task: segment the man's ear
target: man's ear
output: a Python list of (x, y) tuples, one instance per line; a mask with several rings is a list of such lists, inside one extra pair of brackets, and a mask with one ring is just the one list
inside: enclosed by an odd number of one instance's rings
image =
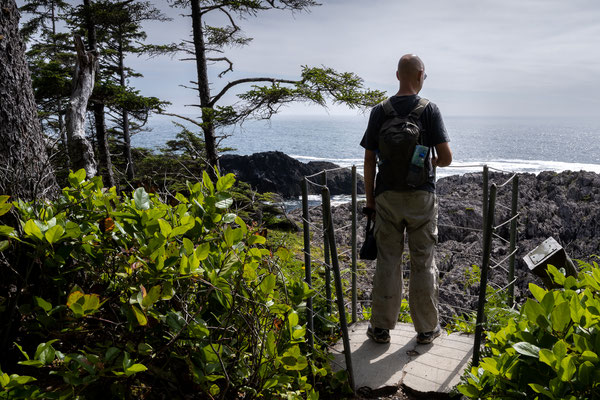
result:
[(397, 69), (396, 73), (396, 77), (399, 82), (400, 79), (399, 72)]

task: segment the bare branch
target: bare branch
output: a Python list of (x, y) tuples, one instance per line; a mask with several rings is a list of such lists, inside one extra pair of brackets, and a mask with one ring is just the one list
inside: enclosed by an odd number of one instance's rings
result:
[(229, 67), (225, 70), (219, 73), (218, 77), (220, 78), (228, 72), (233, 71), (233, 63), (226, 57), (220, 57), (218, 58), (207, 58), (207, 61), (224, 61), (228, 63), (229, 65)]

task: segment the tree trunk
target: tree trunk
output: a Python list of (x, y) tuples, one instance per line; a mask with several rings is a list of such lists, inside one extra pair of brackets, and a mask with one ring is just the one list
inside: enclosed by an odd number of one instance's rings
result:
[[(124, 154), (126, 158), (126, 173), (127, 179), (131, 181), (134, 177), (135, 173), (131, 150), (131, 142), (129, 126), (129, 115), (127, 110), (124, 106), (122, 109), (122, 126), (124, 146)], [(121, 87), (125, 90), (126, 86), (124, 63), (124, 57), (121, 37), (118, 44), (118, 55), (119, 59), (118, 64), (118, 69)]]
[(104, 104), (100, 103), (94, 103), (93, 108), (95, 124), (96, 135), (99, 157), (99, 174), (102, 176), (104, 185), (108, 187), (113, 187), (115, 184), (114, 174), (113, 174), (111, 157), (106, 133)]
[[(218, 170), (219, 166), (214, 123), (214, 109), (209, 107), (210, 99), (210, 90), (207, 69), (206, 50), (202, 27), (202, 14), (200, 8), (200, 0), (191, 0), (193, 32), (193, 39), (195, 51), (198, 80), (198, 88), (200, 101), (200, 105), (202, 110), (202, 127), (204, 135), (208, 165), (214, 167)], [(210, 167), (208, 172), (212, 179), (216, 179), (215, 173)]]
[(58, 193), (59, 189), (46, 152), (45, 141), (37, 114), (30, 74), (25, 57), (25, 48), (18, 30), (19, 13), (14, 0), (3, 0), (0, 10), (0, 193), (25, 200), (52, 197)]
[(96, 62), (96, 56), (91, 52), (86, 52), (81, 37), (75, 36), (75, 42), (77, 53), (77, 60), (73, 82), (73, 88), (66, 115), (66, 127), (71, 165), (74, 171), (84, 168), (87, 174), (87, 178), (91, 178), (95, 176), (97, 172), (97, 167), (92, 146), (85, 136), (85, 120), (88, 101), (91, 95), (94, 85)]

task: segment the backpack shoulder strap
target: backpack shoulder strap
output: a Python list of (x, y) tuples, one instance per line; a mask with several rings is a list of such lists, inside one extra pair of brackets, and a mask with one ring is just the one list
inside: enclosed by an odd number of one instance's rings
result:
[(397, 115), (396, 111), (392, 105), (390, 99), (388, 98), (381, 103), (382, 106), (386, 116), (395, 116)]
[(424, 98), (420, 98), (417, 104), (413, 110), (411, 112), (408, 117), (412, 119), (418, 120), (420, 117), (422, 113), (430, 102), (428, 99)]

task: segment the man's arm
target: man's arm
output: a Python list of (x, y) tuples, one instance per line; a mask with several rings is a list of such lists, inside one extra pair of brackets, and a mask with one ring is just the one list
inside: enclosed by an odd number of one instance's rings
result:
[[(452, 153), (448, 142), (444, 142), (437, 145), (435, 147), (437, 155), (433, 160), (433, 164), (437, 167), (446, 167), (450, 165), (452, 161)], [(366, 160), (365, 162), (365, 186), (366, 184)]]
[(370, 208), (374, 210), (375, 208), (375, 201), (374, 192), (376, 169), (376, 158), (377, 160), (376, 152), (371, 150), (365, 150), (364, 165), (364, 179), (366, 199), (366, 207)]

